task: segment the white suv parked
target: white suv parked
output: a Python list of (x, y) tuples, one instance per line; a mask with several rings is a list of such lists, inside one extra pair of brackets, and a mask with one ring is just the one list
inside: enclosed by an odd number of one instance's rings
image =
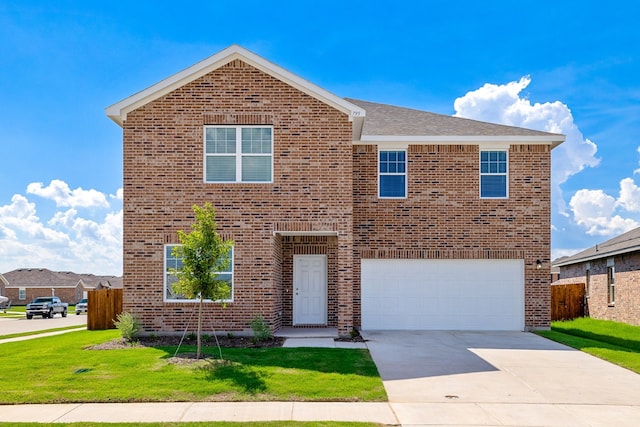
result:
[(75, 309), (77, 315), (84, 312), (85, 313), (87, 313), (88, 303), (86, 298), (84, 299), (82, 299), (76, 304)]

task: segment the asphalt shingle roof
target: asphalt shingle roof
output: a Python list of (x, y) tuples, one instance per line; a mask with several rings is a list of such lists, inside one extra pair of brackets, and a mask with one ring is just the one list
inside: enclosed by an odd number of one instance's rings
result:
[(11, 287), (27, 287), (31, 288), (36, 287), (48, 288), (55, 287), (75, 287), (81, 281), (88, 287), (94, 288), (99, 284), (109, 282), (112, 287), (122, 287), (122, 277), (114, 276), (99, 276), (91, 274), (79, 274), (71, 272), (58, 272), (44, 269), (32, 268), (34, 269), (24, 268), (1, 274), (7, 281)]
[[(556, 134), (517, 127), (496, 124), (401, 107), (353, 99), (344, 98), (349, 102), (367, 110), (362, 135), (429, 136), (548, 136)], [(558, 135), (559, 140), (563, 140), (564, 136)]]
[(559, 266), (564, 266), (601, 258), (608, 257), (619, 254), (640, 251), (640, 227), (637, 228), (589, 248), (574, 255), (556, 260), (552, 265)]

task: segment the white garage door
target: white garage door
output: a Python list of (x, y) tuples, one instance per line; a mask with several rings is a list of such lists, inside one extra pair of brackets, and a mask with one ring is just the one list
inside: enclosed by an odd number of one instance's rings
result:
[(433, 330), (524, 330), (524, 265), (522, 260), (395, 260), (363, 259), (361, 266), (361, 302), (363, 330), (425, 329)]

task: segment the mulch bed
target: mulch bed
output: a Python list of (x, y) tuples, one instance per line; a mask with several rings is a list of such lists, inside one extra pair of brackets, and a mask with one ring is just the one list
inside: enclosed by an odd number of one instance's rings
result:
[[(153, 336), (140, 336), (133, 342), (128, 342), (122, 338), (118, 338), (104, 343), (89, 347), (89, 349), (98, 350), (121, 349), (135, 347), (156, 347), (186, 345), (197, 345), (196, 339), (191, 336), (183, 338), (176, 335), (155, 335)], [(208, 337), (202, 340), (203, 347), (217, 347), (219, 342), (220, 347), (229, 348), (262, 348), (281, 347), (286, 339), (278, 336), (270, 339), (257, 342), (251, 337), (237, 336), (219, 336), (216, 343), (215, 337)], [(335, 341), (348, 342), (366, 342), (357, 331), (347, 338), (336, 338)]]
[[(140, 336), (133, 342), (128, 342), (122, 338), (118, 338), (104, 343), (89, 347), (89, 349), (96, 350), (100, 350), (119, 349), (135, 347), (156, 347), (186, 345), (197, 345), (196, 339), (190, 338), (181, 340), (180, 336), (170, 335), (172, 336)], [(215, 338), (211, 338), (202, 340), (203, 347), (217, 347), (219, 342), (220, 347), (231, 348), (258, 348), (281, 347), (285, 339), (280, 337), (275, 337), (271, 339), (256, 342), (250, 337), (224, 336), (226, 337), (218, 337), (217, 343)]]

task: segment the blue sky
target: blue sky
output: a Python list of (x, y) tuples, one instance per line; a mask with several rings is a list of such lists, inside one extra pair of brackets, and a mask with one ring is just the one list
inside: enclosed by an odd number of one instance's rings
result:
[(571, 254), (640, 225), (640, 119), (640, 31), (637, 26), (640, 6), (629, 1), (540, 1), (527, 3), (507, 1), (249, 1), (124, 2), (26, 1), (0, 2), (0, 148), (0, 273), (29, 266), (98, 274), (122, 274), (122, 130), (105, 116), (104, 108), (235, 43), (340, 96), (565, 133), (568, 141), (553, 152), (552, 257)]

